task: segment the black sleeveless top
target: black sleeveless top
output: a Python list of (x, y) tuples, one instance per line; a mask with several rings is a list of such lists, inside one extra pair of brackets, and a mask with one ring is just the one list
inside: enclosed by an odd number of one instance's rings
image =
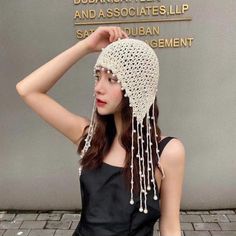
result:
[[(153, 236), (153, 228), (155, 223), (160, 217), (159, 200), (153, 200), (152, 194), (147, 194), (148, 213), (139, 212), (139, 196), (136, 200), (134, 197), (134, 205), (130, 205), (130, 191), (126, 188), (122, 174), (121, 174), (123, 167), (119, 167), (107, 164), (108, 163), (103, 162), (102, 166), (94, 170), (82, 170), (80, 178), (80, 182), (82, 206), (81, 219), (72, 236)], [(159, 143), (160, 157), (165, 146), (173, 137), (168, 136), (162, 139)], [(157, 188), (157, 195), (159, 196), (158, 189)]]

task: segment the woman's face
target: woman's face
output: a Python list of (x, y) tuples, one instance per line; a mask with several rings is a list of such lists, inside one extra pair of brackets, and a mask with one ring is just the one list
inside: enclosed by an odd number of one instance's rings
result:
[[(96, 80), (95, 87), (94, 92), (95, 90), (96, 103), (97, 111), (100, 115), (104, 115), (113, 114), (120, 111), (120, 106), (123, 96), (120, 83), (118, 83), (117, 78), (112, 76), (112, 73), (107, 73), (107, 72), (106, 68), (103, 72), (103, 70), (97, 70), (96, 73)], [(102, 101), (106, 103), (103, 103), (99, 102), (100, 99)]]

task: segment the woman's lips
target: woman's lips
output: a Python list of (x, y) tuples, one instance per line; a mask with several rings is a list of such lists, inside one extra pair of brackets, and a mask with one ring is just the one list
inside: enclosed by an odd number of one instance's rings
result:
[(102, 103), (106, 103), (106, 102), (99, 99), (97, 99), (97, 102)]
[(99, 106), (103, 106), (107, 103), (101, 100), (97, 99), (96, 102), (97, 105)]

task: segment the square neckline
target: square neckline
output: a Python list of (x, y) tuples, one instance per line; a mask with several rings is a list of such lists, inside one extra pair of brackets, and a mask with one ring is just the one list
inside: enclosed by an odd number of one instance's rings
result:
[[(107, 166), (110, 167), (119, 169), (123, 169), (126, 167), (112, 165), (106, 162), (102, 161), (102, 164)], [(168, 137), (167, 135), (166, 137), (165, 137), (158, 142), (161, 143), (164, 139)]]

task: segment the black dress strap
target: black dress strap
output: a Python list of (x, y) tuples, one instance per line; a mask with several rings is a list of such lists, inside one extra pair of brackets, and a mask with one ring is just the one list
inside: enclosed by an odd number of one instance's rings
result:
[(176, 137), (166, 136), (168, 137), (163, 138), (159, 143), (159, 149), (160, 153), (159, 151), (159, 156), (161, 156), (161, 154), (168, 142), (174, 138)]

